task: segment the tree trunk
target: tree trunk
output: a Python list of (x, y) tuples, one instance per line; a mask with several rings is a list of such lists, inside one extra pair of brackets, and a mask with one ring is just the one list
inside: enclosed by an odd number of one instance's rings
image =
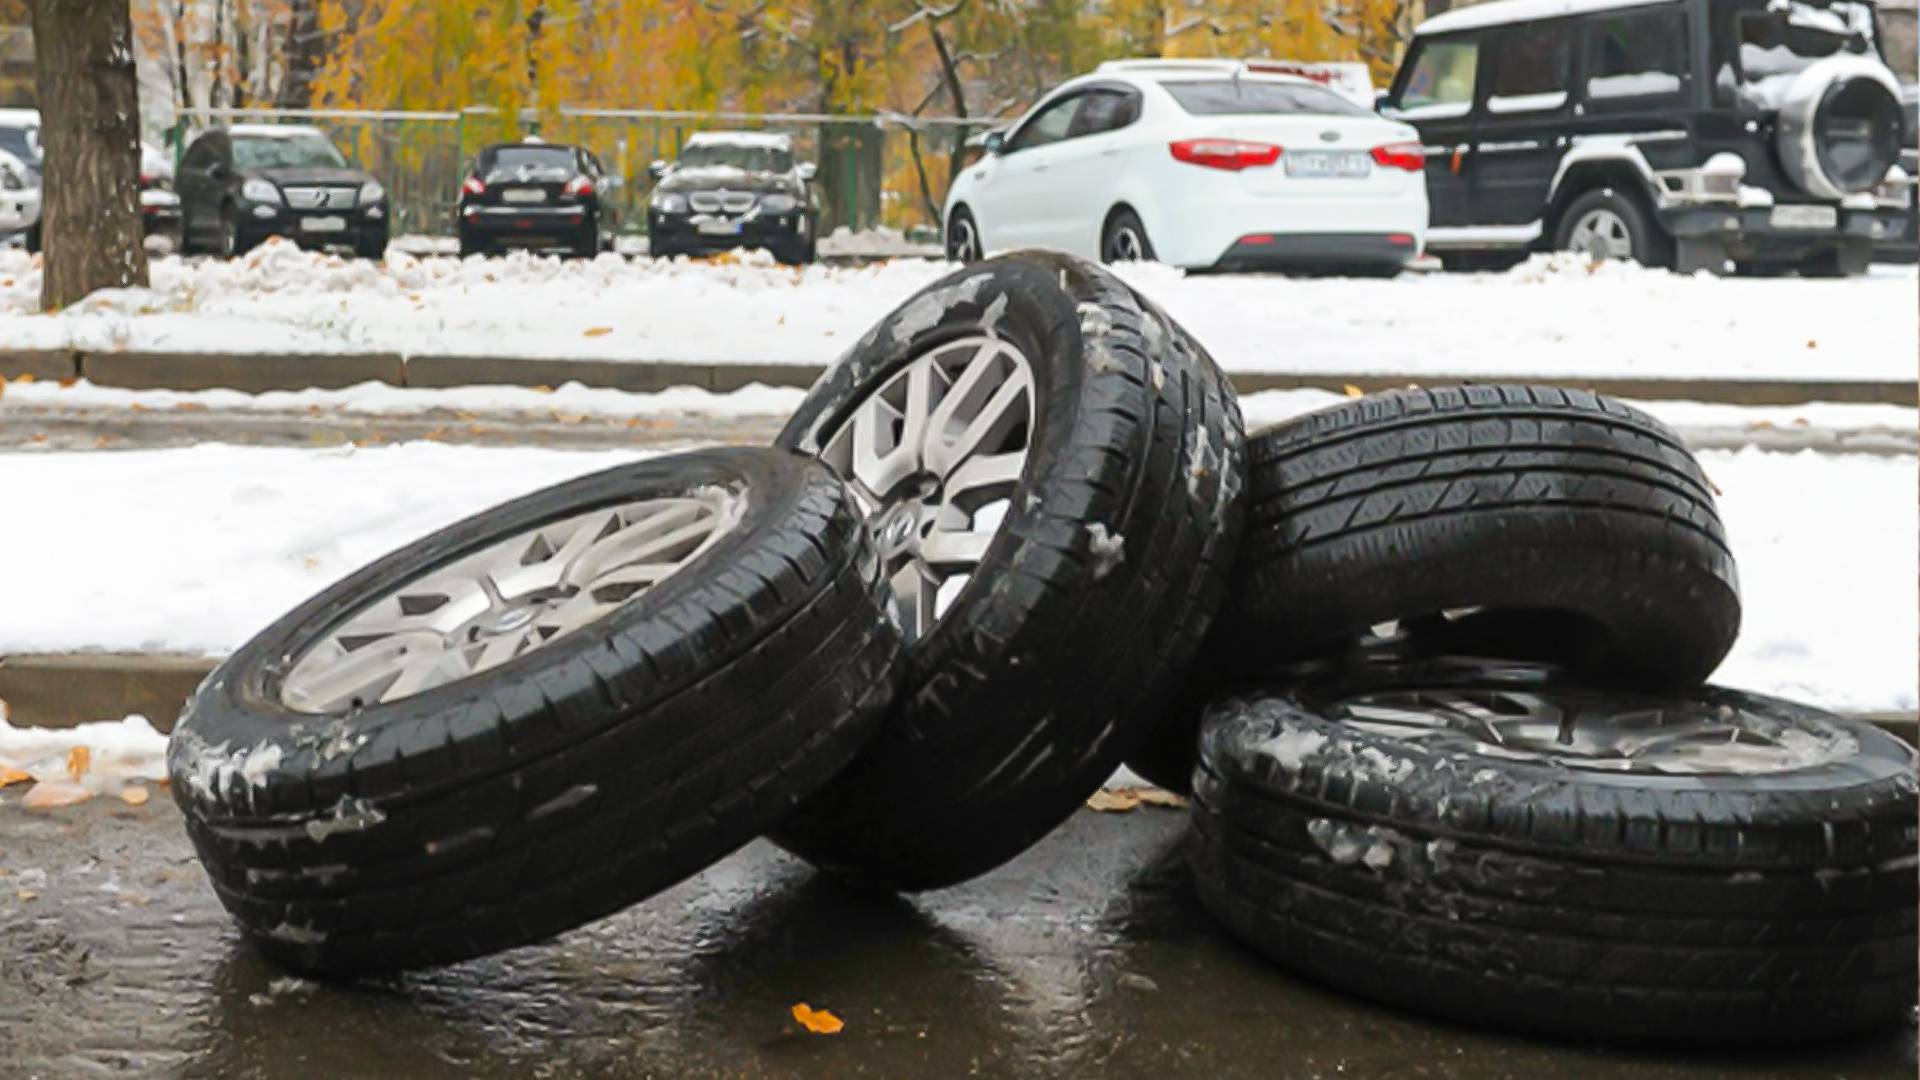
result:
[(318, 21), (318, 0), (292, 0), (289, 9), (288, 31), (285, 50), (286, 68), (277, 102), (281, 108), (305, 109), (311, 106), (313, 81), (324, 60), (324, 41)]
[(138, 188), (140, 155), (137, 85), (128, 0), (34, 0), (33, 17), (38, 101), (42, 116), (41, 138), (44, 156), (42, 225), (43, 267), (42, 309), (62, 308), (101, 288), (146, 285), (147, 271)]

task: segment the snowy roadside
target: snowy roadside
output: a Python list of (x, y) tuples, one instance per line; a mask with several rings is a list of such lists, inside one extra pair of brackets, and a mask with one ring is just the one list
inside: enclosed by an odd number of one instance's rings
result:
[[(530, 418), (646, 419), (651, 418), (785, 418), (805, 396), (800, 389), (754, 385), (724, 394), (684, 386), (653, 393), (635, 393), (570, 383), (544, 390), (513, 386), (471, 386), (452, 388), (398, 388), (374, 381), (336, 390), (276, 391), (254, 394), (231, 391), (130, 390), (81, 382), (69, 385), (43, 381), (0, 382), (0, 420), (10, 415), (99, 414), (112, 411), (191, 411), (214, 418), (222, 413), (414, 417), (432, 414), (503, 423)], [(1739, 445), (1743, 437), (1767, 447), (1769, 431), (1823, 436), (1826, 443), (1913, 452), (1920, 443), (1920, 410), (1907, 406), (1849, 403), (1815, 403), (1787, 406), (1743, 406), (1691, 401), (1633, 401), (1638, 406), (1704, 445)], [(1249, 432), (1347, 401), (1346, 396), (1317, 389), (1265, 391), (1241, 396), (1240, 401)]]
[[(939, 260), (901, 259), (859, 267), (784, 268), (757, 254), (709, 262), (604, 256), (572, 263), (520, 253), (490, 260), (395, 254), (382, 264), (353, 261), (270, 243), (239, 261), (156, 259), (151, 290), (107, 290), (56, 314), (36, 314), (40, 275), (23, 252), (0, 252), (0, 348), (289, 353), (396, 352), (405, 355), (472, 355), (641, 361), (826, 363), (912, 292), (955, 268)], [(1121, 274), (1182, 321), (1230, 371), (1509, 375), (1911, 380), (1918, 337), (1910, 317), (1915, 271), (1884, 267), (1855, 280), (1719, 279), (1543, 256), (1506, 274), (1409, 274), (1393, 281), (1185, 275), (1157, 264), (1125, 267)]]
[[(486, 506), (562, 479), (642, 457), (636, 452), (491, 449), (414, 443), (374, 449), (292, 450), (207, 445), (179, 450), (16, 454), (6, 458), (6, 524), (0, 526), (0, 654), (80, 650), (222, 654), (303, 598), (390, 549)], [(1788, 454), (1746, 451), (1702, 453), (1703, 467), (1723, 492), (1721, 504), (1740, 568), (1747, 615), (1741, 640), (1718, 680), (1844, 710), (1912, 710), (1920, 677), (1912, 644), (1920, 630), (1914, 565), (1920, 560), (1919, 461), (1911, 456)]]

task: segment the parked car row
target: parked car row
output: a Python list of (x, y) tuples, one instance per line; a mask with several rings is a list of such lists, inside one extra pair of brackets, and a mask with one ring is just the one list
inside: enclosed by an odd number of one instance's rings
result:
[(1036, 244), (1103, 260), (1156, 259), (1191, 269), (1322, 268), (1392, 272), (1429, 249), (1450, 269), (1500, 268), (1549, 249), (1693, 270), (1858, 274), (1880, 250), (1910, 246), (1915, 229), (1913, 96), (1888, 66), (1873, 5), (1863, 0), (1490, 0), (1421, 23), (1393, 82), (1368, 110), (1310, 78), (1256, 62), (1173, 60), (1111, 62), (1048, 93), (1012, 127), (983, 139), (984, 156), (961, 173), (947, 197), (944, 225), (948, 255), (968, 261), (1000, 248)]

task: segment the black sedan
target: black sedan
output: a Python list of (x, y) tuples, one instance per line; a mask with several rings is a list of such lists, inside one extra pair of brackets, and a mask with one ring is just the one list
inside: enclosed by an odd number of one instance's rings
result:
[(557, 250), (581, 257), (592, 257), (602, 249), (602, 192), (610, 182), (595, 155), (579, 147), (541, 142), (522, 142), (489, 146), (476, 156), (462, 185), (457, 208), (457, 228), (461, 255), (478, 254), (508, 246)]
[(244, 124), (203, 132), (184, 153), (174, 181), (183, 216), (183, 248), (207, 246), (228, 257), (243, 253), (270, 236), (283, 236), (309, 248), (346, 246), (365, 259), (383, 257), (390, 232), (385, 188), (366, 171), (352, 165), (324, 134), (313, 126)]
[(813, 165), (796, 162), (788, 136), (754, 132), (702, 132), (689, 139), (676, 163), (655, 162), (651, 169), (656, 182), (649, 204), (649, 251), (655, 257), (709, 253), (741, 247), (765, 248), (784, 263), (805, 263), (814, 260), (818, 211), (812, 188)]

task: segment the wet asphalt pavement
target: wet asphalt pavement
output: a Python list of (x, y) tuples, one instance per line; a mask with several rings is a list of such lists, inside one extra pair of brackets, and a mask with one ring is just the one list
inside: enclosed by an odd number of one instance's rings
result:
[[(1215, 931), (1191, 899), (1178, 853), (1185, 815), (1160, 809), (1107, 815), (1084, 812), (1018, 861), (970, 885), (913, 898), (851, 894), (765, 843), (756, 845), (652, 901), (557, 941), (442, 970), (347, 987), (289, 979), (250, 952), (211, 895), (164, 793), (137, 809), (109, 799), (48, 813), (19, 810), (17, 786), (0, 798), (0, 1075), (246, 1077), (733, 1077), (1495, 1077), (1914, 1076), (1913, 1030), (1802, 1052), (1737, 1058), (1606, 1051), (1531, 1041), (1426, 1022), (1325, 991), (1276, 970)], [(798, 1001), (835, 1012), (847, 1026), (836, 1036), (806, 1035), (788, 1015)]]

